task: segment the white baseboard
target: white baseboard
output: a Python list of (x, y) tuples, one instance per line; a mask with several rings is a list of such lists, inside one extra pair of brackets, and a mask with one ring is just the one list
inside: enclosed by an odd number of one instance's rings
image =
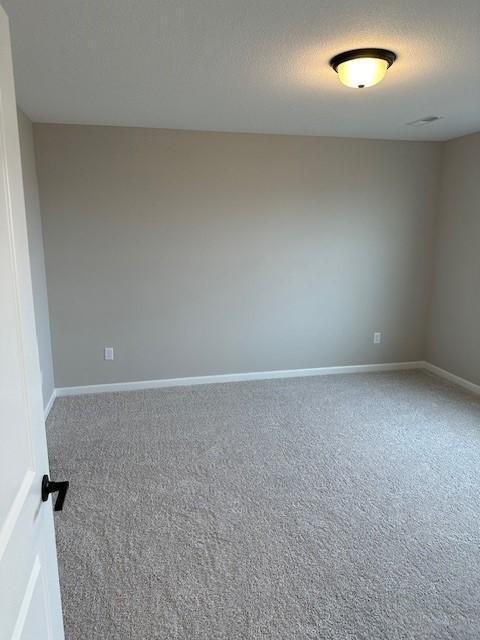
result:
[(56, 388), (56, 397), (101, 393), (172, 387), (245, 381), (314, 376), (357, 373), (391, 371), (423, 368), (425, 363), (421, 361), (362, 365), (343, 366), (301, 369), (268, 371), (258, 372), (213, 375), (167, 379), (151, 380), (80, 386)]
[(476, 394), (480, 394), (480, 386), (450, 372), (428, 362), (423, 362), (423, 368), (431, 373), (436, 375), (447, 380), (452, 383), (462, 387)]
[(44, 408), (44, 412), (45, 420), (47, 419), (57, 395), (57, 390), (53, 389), (51, 396), (47, 403), (46, 407)]

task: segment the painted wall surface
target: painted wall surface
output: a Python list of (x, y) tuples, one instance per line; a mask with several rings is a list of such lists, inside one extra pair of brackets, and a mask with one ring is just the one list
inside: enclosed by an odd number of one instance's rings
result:
[[(424, 357), (433, 228), (437, 196), (441, 144), (432, 143), (156, 130), (128, 128), (37, 124), (34, 129), (44, 229), (56, 386), (80, 385), (213, 374), (416, 360)], [(107, 363), (102, 357), (105, 345), (115, 348), (115, 360)], [(373, 345), (373, 331), (383, 331), (383, 343)]]
[(480, 384), (480, 133), (448, 141), (444, 147), (440, 201), (436, 238), (433, 290), (430, 308), (427, 357), (430, 362), (476, 384)]
[(39, 200), (34, 148), (32, 123), (22, 111), (18, 110), (18, 120), (25, 198), (28, 239), (29, 246), (35, 319), (39, 352), (40, 365), (42, 373), (42, 389), (44, 404), (46, 408), (54, 390), (54, 380), (48, 304), (41, 216)]

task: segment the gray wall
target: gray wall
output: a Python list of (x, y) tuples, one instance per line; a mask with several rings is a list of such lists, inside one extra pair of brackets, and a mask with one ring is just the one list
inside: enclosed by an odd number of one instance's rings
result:
[(427, 358), (431, 363), (480, 385), (480, 133), (449, 141), (445, 144), (442, 171), (442, 182), (436, 240), (433, 290), (430, 311)]
[[(65, 386), (209, 374), (414, 360), (424, 357), (431, 246), (441, 151), (441, 144), (265, 135), (233, 134), (39, 124), (34, 127), (44, 228), (56, 385)], [(115, 362), (103, 361), (103, 346), (115, 347)], [(371, 335), (377, 330), (384, 332), (384, 343), (374, 346)]]
[(36, 328), (39, 352), (40, 365), (42, 373), (42, 389), (44, 404), (46, 406), (54, 390), (54, 381), (50, 332), (48, 303), (41, 215), (40, 210), (33, 138), (33, 129), (32, 124), (28, 118), (22, 111), (18, 110), (18, 118), (26, 210), (28, 236)]

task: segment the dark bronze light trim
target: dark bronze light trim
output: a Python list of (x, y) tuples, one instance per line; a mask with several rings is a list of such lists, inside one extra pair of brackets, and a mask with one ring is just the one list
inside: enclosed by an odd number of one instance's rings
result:
[(334, 56), (329, 63), (332, 68), (337, 72), (337, 68), (340, 64), (350, 60), (361, 58), (373, 58), (385, 60), (388, 64), (388, 68), (394, 63), (398, 56), (393, 52), (389, 50), (378, 48), (363, 48), (361, 49), (356, 49), (343, 52)]

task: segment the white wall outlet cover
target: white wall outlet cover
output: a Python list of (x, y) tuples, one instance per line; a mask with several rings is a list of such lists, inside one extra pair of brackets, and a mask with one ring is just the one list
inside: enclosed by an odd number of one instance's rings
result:
[(374, 345), (375, 344), (380, 344), (382, 339), (382, 333), (380, 332), (375, 332), (373, 338)]
[(104, 352), (104, 359), (107, 360), (114, 360), (114, 349), (111, 347), (105, 347)]

